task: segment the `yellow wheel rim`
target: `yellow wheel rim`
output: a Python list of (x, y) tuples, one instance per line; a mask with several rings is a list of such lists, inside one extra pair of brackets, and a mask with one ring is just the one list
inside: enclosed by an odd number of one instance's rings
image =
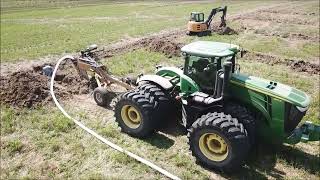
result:
[(139, 127), (141, 123), (141, 116), (138, 110), (134, 107), (130, 105), (126, 105), (122, 107), (121, 112), (121, 116), (125, 124), (130, 128), (135, 129)]
[(226, 142), (220, 135), (213, 133), (206, 133), (202, 135), (201, 136), (199, 140), (199, 146), (202, 153), (209, 159), (213, 161), (219, 162), (225, 160), (228, 155), (228, 147)]

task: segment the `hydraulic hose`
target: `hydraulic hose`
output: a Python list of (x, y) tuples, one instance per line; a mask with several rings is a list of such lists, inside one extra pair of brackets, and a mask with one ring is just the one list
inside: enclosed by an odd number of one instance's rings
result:
[(95, 137), (104, 143), (112, 148), (125, 154), (144, 164), (161, 173), (171, 179), (176, 180), (180, 180), (180, 178), (172, 174), (158, 166), (147, 160), (142, 158), (135, 154), (130, 152), (115, 144), (111, 142), (87, 127), (78, 120), (75, 119), (70, 116), (62, 107), (56, 98), (55, 94), (54, 93), (54, 79), (57, 72), (59, 66), (61, 62), (68, 59), (72, 60), (75, 59), (71, 56), (65, 56), (58, 60), (58, 61), (56, 65), (52, 74), (50, 86), (50, 92), (55, 104), (59, 109), (67, 118), (71, 120), (81, 128)]

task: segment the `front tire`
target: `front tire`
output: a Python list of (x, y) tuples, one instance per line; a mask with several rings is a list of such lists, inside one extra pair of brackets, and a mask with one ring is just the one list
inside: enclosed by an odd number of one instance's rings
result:
[(248, 137), (245, 129), (243, 125), (239, 123), (237, 119), (233, 118), (229, 115), (224, 114), (223, 112), (219, 113), (215, 112), (216, 113), (209, 113), (198, 118), (192, 125), (189, 130), (188, 136), (189, 140), (190, 149), (193, 156), (195, 156), (197, 161), (207, 167), (224, 171), (232, 171), (240, 167), (244, 162), (247, 156), (250, 146)]
[(251, 111), (245, 107), (241, 105), (232, 102), (228, 102), (224, 107), (224, 111), (226, 114), (230, 114), (232, 117), (237, 118), (238, 121), (243, 124), (245, 128), (247, 131), (249, 138), (251, 147), (255, 147), (254, 146), (256, 142), (256, 120), (253, 115)]

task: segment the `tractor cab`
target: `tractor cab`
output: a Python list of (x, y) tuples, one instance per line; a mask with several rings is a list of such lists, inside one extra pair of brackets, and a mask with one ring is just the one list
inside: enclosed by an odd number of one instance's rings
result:
[(215, 90), (217, 81), (219, 81), (221, 75), (223, 77), (225, 66), (226, 64), (230, 65), (231, 71), (230, 73), (234, 72), (235, 68), (235, 62), (236, 54), (240, 51), (238, 46), (232, 44), (226, 43), (216, 42), (202, 41), (198, 41), (185, 46), (181, 49), (183, 53), (185, 60), (184, 70), (184, 74), (192, 79), (199, 87), (201, 92), (204, 92), (209, 94), (213, 94)]
[(196, 12), (191, 12), (190, 19), (190, 21), (197, 22), (204, 22), (204, 13)]

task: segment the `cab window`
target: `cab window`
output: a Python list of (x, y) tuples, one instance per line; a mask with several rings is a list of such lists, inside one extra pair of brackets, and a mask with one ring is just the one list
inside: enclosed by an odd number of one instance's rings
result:
[(202, 13), (198, 14), (200, 13), (191, 13), (191, 18), (189, 18), (193, 21), (198, 22), (203, 22), (204, 20), (204, 14)]

